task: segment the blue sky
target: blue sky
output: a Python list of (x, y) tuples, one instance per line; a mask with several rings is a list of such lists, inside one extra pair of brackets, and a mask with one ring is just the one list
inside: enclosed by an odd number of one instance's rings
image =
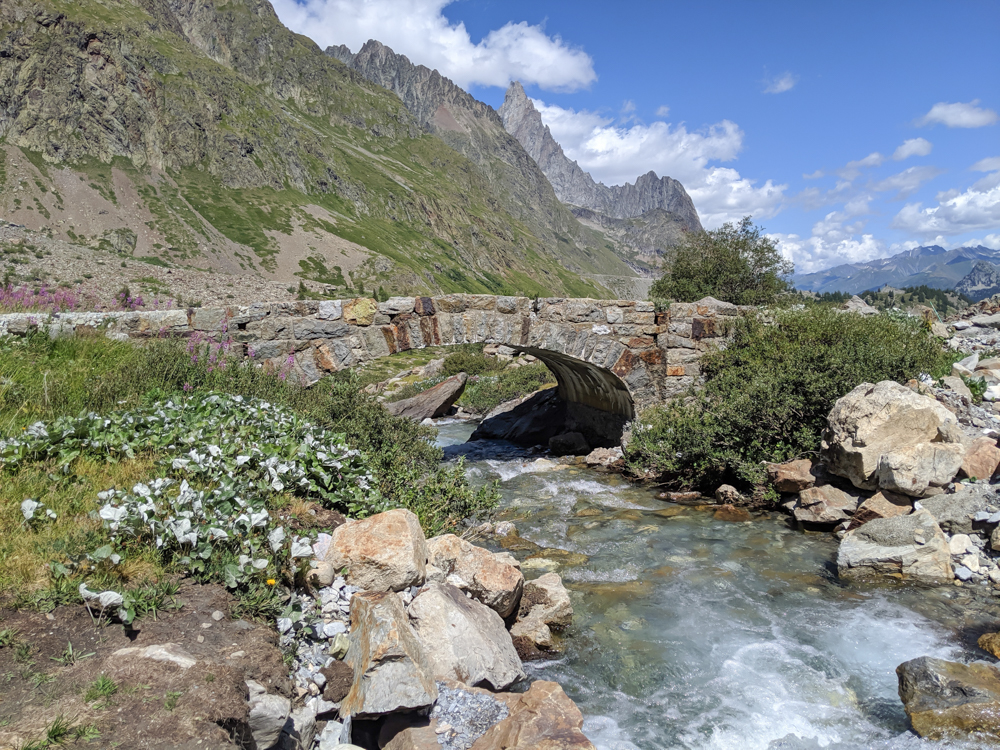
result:
[(471, 0), (273, 0), (282, 21), (325, 46), (343, 42), (355, 51), (368, 38), (377, 38), (417, 62), (440, 70), (479, 98), (498, 108), (509, 80), (520, 79), (567, 154), (605, 184), (620, 184), (650, 170), (682, 180), (708, 227), (749, 214), (777, 238), (800, 272), (882, 256), (922, 244), (962, 245), (974, 242), (1000, 248), (1000, 3), (989, 0), (934, 2), (561, 2)]

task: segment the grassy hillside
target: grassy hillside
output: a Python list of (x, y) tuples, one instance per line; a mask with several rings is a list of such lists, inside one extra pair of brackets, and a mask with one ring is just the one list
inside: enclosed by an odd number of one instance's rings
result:
[(382, 285), (389, 293), (445, 291), (602, 296), (591, 275), (633, 275), (624, 263), (594, 234), (563, 214), (528, 222), (505, 209), (507, 185), (497, 183), (467, 159), (421, 128), (395, 95), (368, 82), (281, 25), (269, 3), (259, 0), (211, 0), (201, 3), (154, 0), (6, 0), (0, 7), (0, 33), (6, 39), (0, 74), (0, 216), (35, 229), (49, 229), (55, 237), (172, 265), (235, 273), (255, 272), (284, 283), (307, 278), (335, 287), (370, 290)]

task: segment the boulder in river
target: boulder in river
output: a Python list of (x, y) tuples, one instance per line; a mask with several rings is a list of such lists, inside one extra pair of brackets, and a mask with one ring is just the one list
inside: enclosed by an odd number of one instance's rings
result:
[(828, 418), (828, 424), (824, 433), (823, 452), (829, 473), (849, 479), (857, 488), (873, 490), (882, 486), (876, 473), (882, 455), (922, 443), (961, 444), (962, 434), (956, 416), (934, 399), (917, 393), (893, 381), (883, 381), (877, 384), (863, 383), (836, 402)]
[(523, 398), (505, 402), (489, 412), (470, 437), (470, 441), (488, 440), (492, 439), (505, 440), (523, 445), (547, 445), (551, 438), (563, 432), (567, 417), (567, 407), (565, 402), (559, 398), (557, 389), (549, 388), (538, 391)]
[(459, 589), (448, 584), (432, 583), (424, 587), (409, 606), (408, 612), (429, 663), (436, 679), (452, 679), (471, 686), (485, 684), (495, 690), (501, 690), (525, 677), (518, 655), (503, 620), (496, 612), (477, 601), (469, 598)]
[(886, 490), (882, 490), (862, 502), (852, 517), (848, 530), (851, 530), (878, 518), (888, 518), (910, 514), (913, 509), (911, 497)]
[(345, 660), (354, 670), (354, 678), (350, 691), (341, 703), (340, 716), (373, 716), (422, 708), (432, 705), (438, 697), (432, 670), (418, 637), (409, 622), (400, 597), (393, 592), (364, 592), (355, 595), (351, 602), (351, 622), (350, 645)]
[(963, 664), (924, 656), (904, 663), (897, 668), (899, 694), (915, 731), (922, 737), (930, 739), (972, 739), (993, 744), (1000, 744), (1000, 672), (993, 666), (981, 663)]
[(542, 655), (540, 651), (553, 649), (552, 630), (561, 631), (572, 622), (573, 610), (569, 595), (562, 583), (560, 576), (555, 573), (548, 573), (525, 584), (524, 593), (520, 603), (517, 620), (511, 629), (510, 633), (522, 657), (536, 658)]
[(812, 472), (812, 462), (808, 459), (800, 459), (778, 464), (768, 464), (767, 468), (768, 478), (779, 493), (798, 493), (815, 485), (815, 477)]
[(474, 545), (452, 534), (445, 534), (428, 540), (427, 545), (430, 564), (443, 573), (446, 581), (469, 594), (498, 613), (503, 618), (507, 618), (515, 611), (522, 594), (524, 579), (519, 563), (508, 553), (494, 553)]
[(358, 521), (347, 522), (334, 530), (325, 558), (338, 571), (347, 568), (347, 583), (369, 591), (399, 591), (424, 582), (429, 551), (417, 516), (409, 510), (395, 509)]
[(467, 382), (468, 376), (463, 372), (448, 378), (437, 385), (411, 398), (385, 404), (386, 409), (393, 415), (406, 417), (419, 421), (428, 418), (435, 418), (444, 416), (456, 401), (461, 397)]
[(950, 581), (953, 577), (950, 550), (946, 537), (929, 511), (922, 509), (908, 515), (872, 520), (860, 527), (847, 532), (840, 545), (837, 562), (839, 575), (843, 578), (857, 578), (872, 575), (901, 575), (906, 578), (935, 583)]
[(796, 520), (803, 523), (832, 526), (850, 518), (856, 510), (860, 501), (859, 495), (850, 494), (831, 485), (824, 485), (801, 490), (793, 514)]
[(585, 438), (580, 432), (566, 432), (549, 438), (548, 443), (550, 450), (553, 454), (558, 456), (575, 455), (584, 455), (590, 452), (590, 447)]

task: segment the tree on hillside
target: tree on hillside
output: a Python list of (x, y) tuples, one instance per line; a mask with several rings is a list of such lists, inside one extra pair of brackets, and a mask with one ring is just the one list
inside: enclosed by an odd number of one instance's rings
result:
[(676, 250), (672, 261), (651, 288), (650, 298), (686, 302), (692, 302), (707, 296), (740, 305), (758, 305), (772, 303), (777, 295), (790, 287), (785, 278), (793, 272), (793, 264), (782, 257), (774, 241), (762, 234), (762, 230), (753, 224), (750, 216), (746, 216), (736, 226), (729, 222), (717, 229), (704, 232), (688, 234)]

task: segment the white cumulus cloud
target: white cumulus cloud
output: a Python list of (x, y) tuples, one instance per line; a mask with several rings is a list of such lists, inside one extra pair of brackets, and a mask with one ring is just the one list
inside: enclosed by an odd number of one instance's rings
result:
[(462, 87), (477, 85), (505, 87), (513, 79), (554, 91), (572, 91), (587, 87), (597, 78), (590, 55), (564, 42), (558, 35), (547, 35), (541, 26), (510, 22), (490, 32), (480, 42), (473, 42), (463, 23), (452, 24), (441, 11), (454, 0), (272, 0), (281, 21), (295, 31), (310, 37), (323, 47), (345, 43), (355, 53), (368, 39), (376, 39), (417, 63), (436, 69)]
[(897, 161), (904, 160), (912, 156), (925, 156), (930, 154), (932, 149), (932, 144), (925, 138), (917, 138), (905, 140), (895, 151), (892, 158)]
[(669, 176), (681, 181), (694, 202), (704, 226), (712, 228), (749, 214), (761, 219), (774, 215), (779, 209), (787, 185), (776, 185), (769, 179), (762, 186), (743, 176), (735, 169), (713, 165), (709, 162), (726, 162), (735, 159), (742, 147), (744, 132), (734, 123), (726, 119), (701, 131), (689, 131), (684, 124), (676, 125), (664, 122), (622, 124), (595, 112), (574, 110), (533, 100), (544, 122), (569, 158), (575, 160), (598, 181), (613, 185), (635, 182), (636, 177), (651, 170), (662, 176)]
[(792, 89), (798, 81), (798, 77), (790, 72), (786, 72), (781, 75), (771, 78), (764, 81), (765, 86), (763, 90), (764, 93), (773, 94), (783, 93)]
[(977, 99), (967, 103), (956, 103), (940, 102), (933, 105), (929, 112), (917, 121), (917, 125), (943, 124), (949, 127), (970, 128), (976, 128), (991, 125), (997, 122), (1000, 117), (995, 111), (977, 106), (981, 101)]
[(1000, 170), (989, 174), (964, 191), (953, 190), (940, 193), (936, 196), (938, 204), (924, 208), (921, 203), (908, 204), (894, 217), (892, 226), (921, 236), (952, 236), (974, 231), (1000, 229)]

